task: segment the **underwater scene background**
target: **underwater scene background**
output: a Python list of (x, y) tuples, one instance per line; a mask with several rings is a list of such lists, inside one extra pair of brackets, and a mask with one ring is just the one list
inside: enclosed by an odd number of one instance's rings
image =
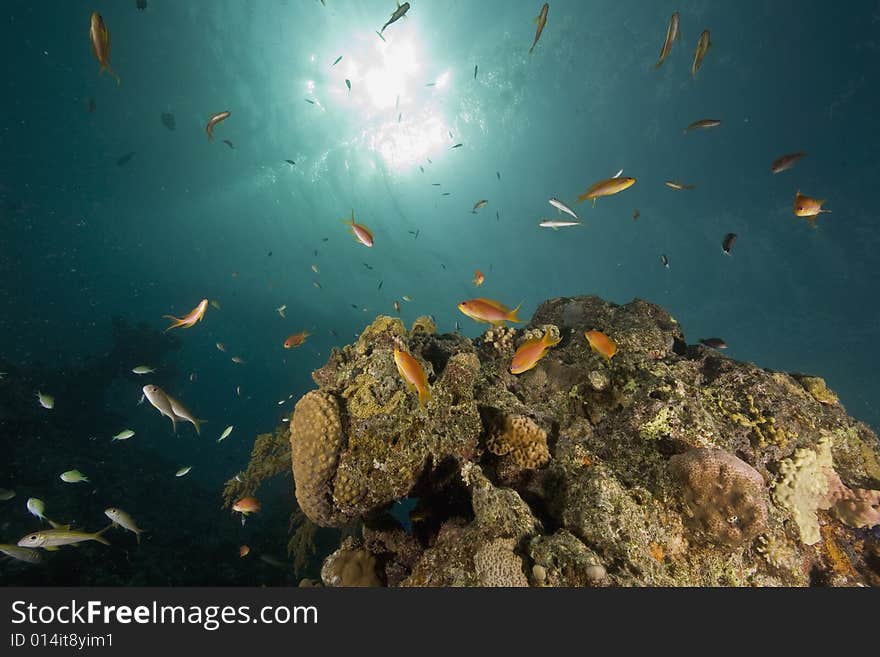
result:
[[(0, 504), (0, 544), (45, 526), (24, 507), (29, 496), (45, 501), (45, 516), (97, 532), (109, 505), (126, 509), (144, 530), (139, 546), (128, 532), (110, 532), (111, 549), (94, 543), (49, 554), (41, 567), (10, 560), (0, 568), (2, 584), (281, 585), (316, 576), (322, 558), (339, 544), (339, 531), (314, 528), (294, 571), (287, 547), (293, 498), (290, 475), (270, 481), (260, 490), (261, 512), (242, 520), (222, 506), (224, 484), (247, 465), (256, 436), (281, 429), (296, 400), (314, 386), (310, 374), (380, 314), (434, 318), (439, 331), (478, 337), (485, 328), (457, 311), (459, 301), (482, 295), (516, 307), (525, 320), (547, 298), (593, 294), (621, 304), (638, 297), (663, 306), (679, 321), (690, 341), (722, 336), (730, 357), (767, 368), (821, 375), (852, 416), (880, 429), (877, 190), (879, 136), (876, 127), (880, 2), (858, 2), (839, 12), (832, 3), (775, 0), (736, 2), (553, 1), (541, 38), (530, 56), (540, 2), (420, 2), (376, 36), (395, 8), (389, 1), (235, 0), (176, 2), (7, 0), (2, 10), (3, 94), (0, 150), (0, 486), (17, 494)], [(173, 433), (168, 419), (139, 399), (147, 383), (157, 384), (206, 421), (199, 435), (185, 422)], [(112, 65), (122, 84), (102, 73), (89, 44), (89, 16), (99, 11), (112, 35)], [(638, 182), (620, 194), (575, 206), (577, 195), (621, 169)], [(564, 218), (546, 202), (553, 196), (573, 207), (584, 224), (555, 231), (537, 226), (545, 218)], [(165, 332), (165, 315), (185, 316), (203, 297), (215, 301), (195, 328)], [(796, 191), (828, 201), (815, 227), (791, 212)], [(681, 13), (681, 37), (660, 69), (654, 67), (673, 11)], [(703, 29), (711, 29), (711, 47), (697, 75), (690, 75), (694, 48)], [(352, 215), (375, 235), (372, 249), (358, 242), (343, 221)], [(808, 153), (793, 169), (773, 175), (769, 166), (778, 156), (799, 151)], [(721, 126), (681, 134), (690, 122), (718, 118)], [(311, 334), (301, 347), (285, 350), (284, 339), (303, 330)], [(204, 125), (220, 111), (232, 112), (207, 139)], [(90, 480), (70, 485), (58, 476), (75, 468)], [(727, 232), (739, 236), (729, 255), (721, 250)], [(38, 390), (55, 398), (51, 411), (38, 404)], [(664, 181), (681, 181), (695, 188), (673, 191)], [(139, 364), (156, 370), (144, 376), (131, 372)], [(485, 273), (485, 284), (474, 287), (474, 270)], [(111, 442), (126, 427), (134, 437)]]

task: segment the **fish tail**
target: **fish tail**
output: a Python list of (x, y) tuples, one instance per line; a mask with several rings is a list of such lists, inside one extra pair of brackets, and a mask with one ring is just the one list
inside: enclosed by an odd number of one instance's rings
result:
[(593, 207), (595, 208), (597, 200), (597, 198), (595, 197), (592, 199), (593, 203)]
[(422, 386), (418, 388), (418, 395), (420, 407), (424, 407), (431, 398), (431, 394), (430, 389), (426, 386)]
[(93, 540), (94, 540), (108, 546), (111, 545), (102, 535), (115, 524), (111, 523), (105, 527), (101, 530), (92, 535)]
[(515, 307), (508, 315), (506, 319), (511, 322), (516, 323), (522, 323), (522, 321), (518, 318), (517, 314), (521, 307), (522, 303), (521, 301), (520, 304)]
[(185, 320), (172, 316), (168, 315), (164, 315), (163, 318), (167, 319), (172, 320), (171, 325), (166, 328), (164, 332), (166, 332), (170, 330), (184, 325)]

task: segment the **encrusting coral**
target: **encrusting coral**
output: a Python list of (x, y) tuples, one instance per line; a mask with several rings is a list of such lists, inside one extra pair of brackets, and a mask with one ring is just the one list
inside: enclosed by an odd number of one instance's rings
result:
[(767, 518), (767, 493), (763, 478), (755, 469), (734, 455), (719, 449), (694, 449), (682, 454), (671, 457), (669, 464), (673, 475), (683, 484), (685, 506), (696, 525), (715, 541), (734, 546), (750, 541), (765, 530)]
[[(326, 582), (358, 581), (394, 586), (782, 586), (880, 584), (880, 533), (871, 529), (880, 519), (880, 447), (874, 432), (851, 418), (820, 378), (765, 370), (698, 345), (688, 345), (680, 324), (659, 306), (639, 300), (620, 306), (595, 297), (553, 298), (540, 305), (526, 329), (491, 328), (473, 342), (456, 333), (437, 334), (432, 322), (420, 322), (408, 333), (399, 318), (377, 317), (352, 345), (333, 350), (325, 365), (312, 374), (319, 389), (305, 394), (297, 405), (290, 423), (293, 470), (299, 503), (310, 521), (327, 527), (362, 522), (364, 542), (349, 544), (325, 562)], [(515, 344), (553, 329), (566, 338), (521, 377), (508, 372)], [(401, 344), (425, 370), (433, 397), (423, 408), (396, 368), (392, 351)], [(613, 337), (619, 349), (611, 363), (596, 357), (581, 335), (596, 326)], [(408, 525), (389, 519), (398, 501), (417, 500)]]

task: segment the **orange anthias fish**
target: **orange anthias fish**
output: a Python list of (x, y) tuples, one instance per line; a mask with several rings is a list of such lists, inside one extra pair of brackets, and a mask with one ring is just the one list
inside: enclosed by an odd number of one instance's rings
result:
[(361, 224), (355, 223), (353, 210), (352, 209), (350, 221), (343, 219), (344, 222), (351, 227), (352, 232), (359, 242), (368, 247), (372, 247), (374, 243), (373, 235), (367, 227)]
[(655, 68), (659, 68), (663, 63), (670, 53), (674, 41), (680, 38), (679, 27), (679, 12), (676, 11), (672, 14), (668, 28), (666, 38), (662, 47), (659, 59), (655, 67)]
[(209, 139), (213, 141), (214, 137), (213, 132), (215, 126), (226, 119), (231, 115), (231, 111), (222, 111), (212, 116), (209, 120), (206, 126), (206, 132)]
[(607, 196), (614, 195), (627, 189), (637, 182), (635, 178), (627, 177), (618, 177), (603, 180), (594, 184), (583, 194), (578, 197), (578, 202), (582, 202), (586, 200), (592, 199), (595, 206), (596, 198)]
[(99, 62), (101, 66), (99, 74), (105, 70), (116, 79), (118, 85), (121, 83), (121, 79), (112, 69), (110, 63), (110, 55), (111, 51), (110, 36), (109, 30), (106, 26), (101, 15), (96, 12), (91, 13), (90, 28), (90, 39), (94, 55)]
[(484, 283), (485, 277), (483, 273), (479, 269), (475, 271), (473, 281), (475, 286), (479, 287)]
[(704, 58), (710, 47), (711, 47), (710, 34), (709, 30), (704, 30), (701, 34), (699, 38), (691, 71), (692, 73), (692, 77), (694, 77), (701, 66)]
[(535, 338), (525, 341), (516, 351), (511, 362), (510, 371), (513, 374), (520, 374), (529, 370), (535, 367), (540, 359), (544, 357), (548, 349), (560, 343), (562, 338), (552, 339), (548, 330), (541, 338)]
[(830, 213), (832, 212), (821, 207), (827, 201), (824, 199), (816, 199), (803, 195), (798, 190), (794, 203), (793, 208), (795, 216), (805, 218), (815, 227), (816, 220), (819, 214), (824, 213)]
[(395, 347), (394, 354), (394, 359), (399, 373), (409, 387), (413, 388), (418, 392), (419, 403), (420, 407), (424, 407), (431, 395), (426, 372), (420, 363), (410, 354)]
[(295, 348), (301, 346), (311, 334), (307, 331), (303, 331), (298, 333), (290, 335), (283, 343), (283, 348), (288, 349)]
[(204, 316), (208, 303), (208, 299), (202, 299), (199, 303), (189, 314), (182, 318), (178, 318), (170, 315), (163, 315), (164, 318), (172, 320), (171, 325), (165, 331), (180, 327), (186, 328), (190, 328), (200, 321)]
[(603, 356), (606, 360), (610, 362), (611, 358), (617, 353), (618, 349), (616, 343), (604, 333), (595, 330), (585, 332), (585, 336), (589, 343), (592, 350)]
[(533, 43), (529, 50), (529, 54), (533, 54), (532, 53), (539, 40), (544, 28), (545, 28), (549, 11), (549, 3), (544, 3), (538, 16), (535, 20), (537, 26), (536, 33)]
[(458, 308), (462, 313), (478, 322), (487, 322), (498, 327), (506, 322), (518, 323), (522, 323), (517, 314), (521, 306), (521, 304), (512, 310), (497, 301), (483, 298), (479, 298), (464, 301), (458, 304)]
[(233, 505), (231, 510), (241, 513), (245, 516), (252, 513), (258, 513), (261, 509), (261, 504), (256, 498), (249, 496), (237, 500)]

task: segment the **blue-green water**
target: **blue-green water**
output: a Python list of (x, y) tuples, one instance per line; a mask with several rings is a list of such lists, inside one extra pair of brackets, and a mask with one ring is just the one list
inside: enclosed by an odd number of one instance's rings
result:
[[(766, 367), (822, 375), (852, 415), (880, 428), (877, 284), (880, 263), (876, 198), (880, 138), (876, 129), (880, 4), (860, 1), (842, 12), (820, 2), (551, 2), (548, 24), (531, 57), (536, 2), (418, 2), (380, 38), (374, 33), (390, 17), (394, 3), (274, 0), (150, 1), (143, 13), (130, 1), (8, 1), (2, 8), (3, 94), (0, 149), (0, 370), (8, 370), (0, 395), (18, 380), (33, 388), (28, 414), (37, 415), (36, 388), (55, 384), (56, 409), (23, 425), (6, 403), (0, 486), (17, 490), (17, 498), (0, 506), (0, 542), (12, 542), (35, 525), (23, 503), (31, 494), (96, 529), (110, 504), (166, 522), (154, 545), (188, 546), (181, 562), (197, 560), (201, 531), (228, 539), (230, 553), (243, 541), (260, 542), (260, 519), (243, 527), (219, 505), (221, 485), (247, 463), (253, 436), (276, 428), (334, 346), (346, 344), (378, 313), (392, 314), (397, 299), (405, 322), (431, 313), (441, 329), (476, 336), (483, 329), (456, 310), (458, 301), (479, 295), (522, 306), (525, 318), (547, 297), (592, 293), (620, 303), (637, 296), (665, 306), (680, 321), (689, 339), (724, 337), (730, 356)], [(175, 332), (180, 346), (153, 364), (131, 349), (101, 393), (104, 412), (66, 427), (62, 418), (80, 403), (76, 372), (113, 349), (112, 318), (163, 330), (165, 314), (184, 315), (205, 297), (219, 302), (193, 330)], [(585, 225), (555, 232), (536, 226), (557, 213), (546, 202), (553, 195), (567, 202), (621, 169), (638, 183), (616, 196), (576, 207)], [(141, 386), (153, 380), (208, 421), (199, 439), (187, 425), (174, 437), (169, 423), (147, 404), (137, 406)], [(102, 73), (89, 45), (90, 12), (100, 11), (111, 32), (112, 64), (122, 83)], [(91, 474), (94, 486), (71, 487), (58, 481), (58, 463), (101, 462), (101, 450), (128, 450)], [(791, 213), (797, 190), (828, 201), (816, 229)], [(661, 68), (654, 69), (671, 12), (680, 11), (682, 36)], [(278, 582), (278, 575), (248, 572), (235, 553), (221, 582)], [(357, 243), (340, 219), (351, 212), (376, 235), (372, 250)], [(695, 79), (689, 71), (697, 37), (710, 28), (713, 45)], [(169, 559), (143, 583), (191, 583)], [(282, 486), (263, 503), (285, 518), (293, 504), (289, 489)], [(793, 169), (773, 176), (770, 162), (795, 150), (809, 153)], [(66, 436), (44, 459), (39, 425)], [(722, 119), (721, 127), (682, 135), (684, 126), (704, 117)], [(283, 350), (284, 338), (303, 329), (314, 333), (302, 348)], [(204, 124), (222, 109), (232, 111), (209, 142)], [(265, 538), (263, 552), (284, 555), (284, 526), (279, 540)], [(137, 432), (125, 445), (107, 441), (125, 426)], [(127, 374), (140, 363), (159, 368), (154, 378)], [(722, 254), (721, 241), (728, 231), (739, 236), (730, 256)], [(696, 185), (692, 191), (670, 191), (667, 179)], [(194, 466), (185, 484), (172, 475), (182, 465)], [(478, 292), (471, 281), (478, 267), (487, 277)], [(227, 424), (236, 428), (220, 446), (216, 439)], [(162, 113), (174, 114), (173, 131), (161, 122)], [(482, 198), (490, 202), (475, 215), (470, 210)], [(150, 499), (161, 488), (162, 509)]]

